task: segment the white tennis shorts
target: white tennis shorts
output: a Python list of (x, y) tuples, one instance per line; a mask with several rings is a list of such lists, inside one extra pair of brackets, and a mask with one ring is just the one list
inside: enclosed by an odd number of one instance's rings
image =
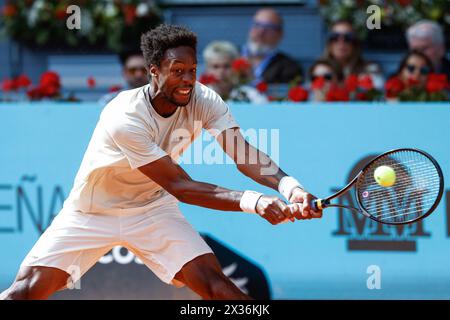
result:
[(64, 209), (56, 216), (51, 224), (42, 235), (23, 261), (21, 266), (42, 266), (58, 268), (71, 275), (71, 282), (75, 283), (85, 273), (104, 255), (115, 246), (123, 246), (132, 252), (151, 270), (164, 282), (181, 288), (184, 284), (174, 279), (175, 275), (186, 263), (203, 254), (212, 253), (211, 249), (187, 221), (180, 211), (177, 202), (165, 196), (154, 202), (146, 212), (132, 215), (114, 214), (93, 214)]

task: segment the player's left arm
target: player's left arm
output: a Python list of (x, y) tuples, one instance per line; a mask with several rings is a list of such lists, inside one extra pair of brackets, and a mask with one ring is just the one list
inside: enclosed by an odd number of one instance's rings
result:
[(246, 176), (252, 179), (258, 183), (278, 191), (291, 203), (300, 203), (299, 207), (295, 214), (297, 219), (303, 219), (320, 218), (322, 215), (322, 211), (313, 211), (310, 204), (316, 197), (306, 191), (300, 183), (294, 178), (289, 176), (278, 167), (278, 166), (268, 155), (249, 144), (242, 135), (238, 127), (227, 129), (216, 136), (216, 140), (227, 154), (236, 164), (238, 170)]

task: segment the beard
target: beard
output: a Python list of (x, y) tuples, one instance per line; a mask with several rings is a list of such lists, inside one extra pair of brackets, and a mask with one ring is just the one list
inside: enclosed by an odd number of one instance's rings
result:
[(250, 39), (249, 39), (247, 43), (247, 47), (251, 56), (264, 56), (274, 49), (274, 47), (272, 46), (267, 45), (259, 43), (256, 42)]
[(165, 95), (166, 100), (175, 105), (179, 107), (183, 107), (187, 106), (190, 102), (192, 98), (193, 93), (193, 89), (190, 94), (187, 98), (188, 99), (179, 100), (173, 93), (170, 95)]

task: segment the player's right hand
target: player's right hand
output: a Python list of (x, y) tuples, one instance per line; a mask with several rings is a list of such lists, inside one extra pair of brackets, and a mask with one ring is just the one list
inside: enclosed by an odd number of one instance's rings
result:
[(257, 213), (273, 225), (280, 224), (278, 223), (284, 222), (288, 219), (294, 222), (295, 218), (291, 209), (284, 201), (279, 198), (275, 196), (261, 196), (257, 203), (256, 208)]

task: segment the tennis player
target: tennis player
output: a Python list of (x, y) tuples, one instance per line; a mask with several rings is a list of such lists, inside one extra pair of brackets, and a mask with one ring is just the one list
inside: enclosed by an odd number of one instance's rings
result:
[[(143, 35), (141, 46), (151, 78), (149, 85), (122, 92), (104, 108), (84, 156), (73, 187), (60, 212), (24, 259), (14, 283), (0, 297), (4, 299), (44, 299), (75, 282), (107, 252), (117, 245), (126, 247), (145, 263), (163, 282), (179, 286), (186, 285), (204, 299), (249, 299), (223, 274), (217, 259), (210, 248), (186, 220), (178, 208), (178, 201), (190, 204), (225, 211), (241, 211), (257, 214), (274, 225), (288, 220), (319, 218), (322, 213), (311, 211), (310, 202), (315, 198), (306, 191), (296, 179), (283, 173), (269, 157), (246, 142), (227, 106), (215, 92), (196, 81), (196, 35), (185, 27), (162, 25)], [(265, 195), (250, 190), (242, 191), (229, 190), (215, 185), (193, 180), (175, 161), (204, 128), (213, 135), (226, 153), (235, 161), (240, 172), (261, 184), (277, 190), (292, 204), (289, 205), (278, 197)], [(257, 159), (251, 159), (252, 153)]]

